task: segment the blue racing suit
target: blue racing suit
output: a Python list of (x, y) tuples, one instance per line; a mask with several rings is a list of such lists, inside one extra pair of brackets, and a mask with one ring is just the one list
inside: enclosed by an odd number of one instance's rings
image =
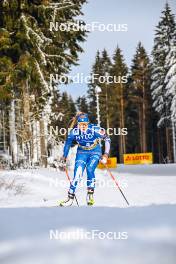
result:
[(110, 138), (106, 135), (105, 130), (96, 125), (92, 124), (89, 123), (88, 128), (85, 132), (81, 131), (78, 127), (74, 128), (70, 131), (64, 146), (64, 157), (67, 158), (68, 153), (73, 141), (76, 141), (78, 144), (77, 152), (75, 161), (74, 176), (70, 186), (69, 192), (73, 194), (76, 190), (76, 188), (83, 175), (84, 170), (86, 167), (87, 175), (87, 188), (90, 189), (94, 190), (95, 186), (95, 173), (94, 173), (97, 166), (102, 155), (101, 140), (105, 140), (105, 152), (108, 156), (110, 149)]

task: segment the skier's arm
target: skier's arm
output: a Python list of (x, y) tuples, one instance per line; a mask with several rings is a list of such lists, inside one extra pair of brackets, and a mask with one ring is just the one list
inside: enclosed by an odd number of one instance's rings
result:
[(71, 131), (68, 136), (65, 142), (63, 154), (63, 157), (66, 159), (68, 155), (70, 148), (74, 139), (74, 136), (73, 131)]
[(101, 158), (100, 162), (104, 164), (106, 166), (108, 160), (110, 149), (110, 141), (111, 143), (109, 136), (105, 133), (103, 137), (103, 139), (105, 142), (105, 148), (104, 153)]
[(101, 158), (100, 161), (102, 163), (106, 166), (108, 160), (110, 149), (110, 141), (111, 143), (109, 136), (106, 134), (104, 129), (100, 129), (100, 133), (101, 137), (99, 137), (105, 141), (105, 148), (104, 153)]
[(105, 141), (105, 149), (104, 154), (108, 156), (109, 156), (110, 148), (111, 141), (109, 136), (106, 134), (105, 129), (101, 128), (99, 128), (97, 132), (98, 133), (98, 137), (103, 140)]
[(105, 142), (105, 149), (104, 154), (107, 154), (109, 157), (110, 147), (111, 141), (109, 137), (107, 135), (105, 139), (104, 138)]

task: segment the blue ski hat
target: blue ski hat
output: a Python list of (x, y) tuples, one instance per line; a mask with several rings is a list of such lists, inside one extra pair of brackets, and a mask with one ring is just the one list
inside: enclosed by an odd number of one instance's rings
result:
[(89, 119), (87, 114), (86, 113), (82, 113), (84, 114), (80, 114), (77, 118), (77, 121), (78, 123), (81, 122), (89, 123)]

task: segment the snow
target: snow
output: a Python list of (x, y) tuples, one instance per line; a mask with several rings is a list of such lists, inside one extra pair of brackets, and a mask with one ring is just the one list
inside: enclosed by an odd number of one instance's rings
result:
[[(14, 181), (11, 188), (2, 188), (0, 192), (0, 207), (34, 207), (55, 205), (58, 200), (62, 200), (67, 194), (69, 184), (64, 172), (61, 172), (55, 169), (33, 169), (31, 170), (26, 170), (8, 171), (2, 172), (0, 178), (5, 182), (7, 186)], [(143, 165), (139, 166), (126, 166), (120, 165), (116, 170), (112, 170), (122, 190), (123, 190), (132, 206), (146, 206), (154, 204), (176, 204), (176, 194), (175, 190), (176, 178), (176, 165), (157, 165), (147, 166)], [(96, 206), (119, 207), (127, 207), (120, 193), (106, 170), (96, 170), (96, 180), (97, 188), (95, 194)], [(86, 205), (86, 171), (78, 189), (77, 194), (78, 200), (80, 201), (80, 205)], [(20, 190), (22, 185), (22, 195), (19, 194), (15, 195), (16, 189)], [(73, 176), (72, 167), (69, 172), (71, 177)]]
[[(130, 207), (127, 207), (120, 193), (114, 185), (112, 185), (112, 180), (106, 171), (96, 170), (97, 182), (97, 187), (95, 195), (96, 205), (92, 208), (86, 207), (86, 196), (85, 175), (77, 194), (77, 198), (81, 206), (79, 208), (75, 205), (69, 208), (65, 208), (53, 207), (58, 200), (65, 198), (69, 184), (66, 180), (64, 173), (53, 169), (42, 169), (7, 171), (0, 171), (0, 263), (5, 264), (23, 264), (34, 263), (38, 264), (61, 263), (66, 264), (71, 262), (76, 264), (89, 263), (102, 263), (149, 264), (164, 263), (175, 264), (176, 255), (175, 251), (176, 241), (176, 164), (168, 165), (152, 165), (130, 166), (118, 165), (117, 169), (111, 169), (130, 203)], [(92, 235), (93, 230), (98, 230), (105, 233), (114, 232), (118, 235), (118, 239), (101, 239), (97, 237), (89, 239), (85, 236), (89, 231)], [(73, 234), (79, 236), (71, 239), (60, 239), (50, 234), (61, 234), (61, 231), (68, 235)], [(72, 176), (72, 167), (69, 172)]]

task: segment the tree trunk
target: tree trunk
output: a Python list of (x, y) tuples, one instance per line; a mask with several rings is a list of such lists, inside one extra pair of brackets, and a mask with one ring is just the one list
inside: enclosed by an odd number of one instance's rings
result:
[(146, 135), (146, 107), (145, 92), (145, 88), (144, 79), (143, 82), (143, 93), (142, 108), (142, 116), (143, 114), (142, 123), (142, 151), (143, 153), (147, 152), (147, 148)]
[(33, 163), (36, 163), (38, 161), (38, 157), (37, 144), (38, 143), (37, 140), (37, 122), (38, 121), (34, 120), (32, 126), (32, 133), (33, 131), (32, 136), (32, 159)]
[(157, 150), (159, 159), (159, 163), (162, 163), (162, 152), (163, 152), (161, 148), (161, 137), (160, 130), (161, 129), (157, 128), (157, 138), (158, 144), (157, 142), (158, 149)]
[(26, 80), (23, 84), (22, 96), (23, 104), (23, 120), (24, 124), (23, 135), (23, 140), (25, 141), (26, 149), (28, 153), (28, 159), (29, 164), (32, 158), (31, 155), (33, 153), (31, 152), (32, 146), (31, 148), (32, 142), (31, 143), (32, 137), (31, 129), (30, 118), (30, 108), (29, 93), (28, 80)]
[(139, 111), (138, 109), (139, 113), (139, 146), (140, 144), (139, 148), (139, 152), (142, 152), (143, 147), (143, 143), (142, 130), (142, 118), (141, 111), (142, 113), (141, 109), (141, 105), (139, 103), (139, 109), (138, 107)]
[[(121, 100), (120, 106), (121, 104), (121, 123), (122, 127), (120, 128), (125, 128), (125, 120), (124, 105), (124, 101), (123, 86), (121, 82), (121, 97), (119, 98), (121, 98), (120, 102)], [(122, 135), (123, 152), (124, 155), (126, 152), (126, 142), (125, 135)]]
[(5, 121), (5, 114), (3, 110), (2, 113), (2, 117), (3, 115), (2, 124), (3, 128), (2, 126), (3, 132), (3, 146), (5, 152), (7, 150), (6, 145), (6, 131), (5, 124), (6, 126)]
[(176, 137), (175, 132), (176, 134), (175, 125), (174, 121), (172, 121), (172, 132), (173, 146), (173, 160), (175, 164), (176, 162)]
[(46, 144), (45, 131), (45, 126), (43, 118), (41, 121), (40, 119), (40, 136), (41, 152), (41, 161), (43, 166), (47, 167), (47, 148)]
[(106, 126), (108, 130), (109, 128), (109, 110), (108, 103), (109, 105), (108, 98), (108, 87), (106, 83)]
[[(123, 139), (121, 134), (120, 132), (119, 139), (119, 155), (120, 163), (123, 163)], [(121, 111), (120, 114), (120, 129), (122, 127), (121, 118)]]
[(10, 136), (10, 146), (12, 158), (12, 162), (15, 164), (17, 164), (18, 160), (18, 153), (17, 138), (16, 133), (15, 116), (15, 101), (13, 98), (10, 103), (9, 120)]
[(169, 164), (171, 161), (171, 152), (170, 139), (170, 135), (169, 131), (170, 133), (169, 129), (170, 131), (169, 127), (166, 127), (166, 141), (167, 153), (167, 157)]

